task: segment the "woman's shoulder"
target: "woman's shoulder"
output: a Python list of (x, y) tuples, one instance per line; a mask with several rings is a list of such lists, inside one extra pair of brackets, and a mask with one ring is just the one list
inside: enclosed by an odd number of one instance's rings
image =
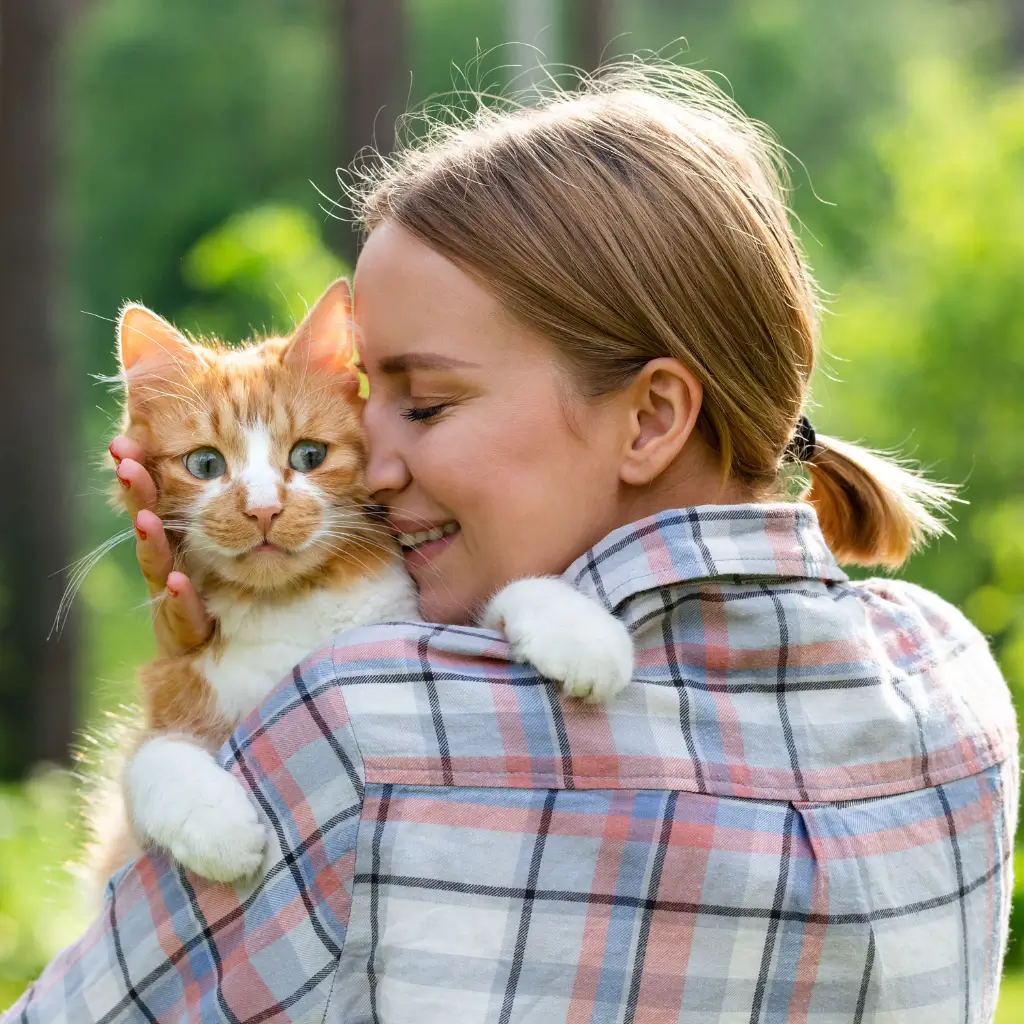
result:
[(917, 584), (901, 579), (878, 577), (860, 581), (851, 581), (850, 588), (860, 601), (871, 629), (888, 642), (887, 646), (895, 649), (900, 663), (918, 659), (925, 663), (969, 652), (993, 664), (988, 639), (957, 607), (937, 594)]
[(864, 610), (868, 631), (885, 652), (885, 660), (895, 676), (910, 680), (918, 679), (930, 695), (930, 713), (955, 720), (960, 737), (973, 737), (991, 748), (1016, 748), (1016, 720), (1009, 689), (985, 635), (958, 608), (930, 590), (902, 579), (874, 578), (849, 584), (852, 591), (859, 599)]
[(421, 674), (436, 669), (458, 669), (471, 674), (493, 672), (512, 662), (508, 643), (497, 631), (471, 626), (441, 624), (409, 619), (389, 621), (349, 629), (338, 635), (329, 646), (330, 655), (339, 677), (356, 678), (366, 675), (380, 675), (383, 668)]
[(912, 673), (925, 671), (955, 662), (961, 671), (993, 678), (1002, 688), (1006, 687), (997, 667), (987, 638), (960, 609), (931, 590), (908, 581), (877, 577), (868, 580), (854, 581), (849, 585), (863, 608), (868, 629), (883, 641), (896, 668)]

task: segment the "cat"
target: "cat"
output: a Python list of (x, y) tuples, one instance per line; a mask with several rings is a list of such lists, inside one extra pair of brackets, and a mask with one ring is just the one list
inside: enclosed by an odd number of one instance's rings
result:
[[(143, 305), (126, 304), (118, 320), (119, 359), (126, 392), (122, 432), (139, 444), (159, 493), (155, 511), (167, 528), (175, 567), (192, 578), (215, 623), (210, 640), (184, 655), (156, 659), (140, 670), (143, 724), (126, 748), (118, 806), (94, 819), (100, 842), (93, 869), (97, 882), (153, 845), (165, 849), (182, 866), (214, 882), (233, 882), (256, 875), (263, 861), (267, 835), (244, 789), (214, 758), (216, 749), (302, 658), (346, 629), (388, 620), (418, 620), (416, 590), (403, 565), (399, 548), (362, 482), (367, 449), (359, 415), (358, 379), (351, 367), (351, 294), (346, 280), (331, 285), (290, 337), (273, 337), (239, 348), (193, 341)], [(633, 649), (627, 628), (603, 608), (560, 580), (546, 578), (515, 581), (491, 599), (481, 625), (504, 630), (514, 657), (527, 662), (573, 697), (608, 701), (632, 675)]]

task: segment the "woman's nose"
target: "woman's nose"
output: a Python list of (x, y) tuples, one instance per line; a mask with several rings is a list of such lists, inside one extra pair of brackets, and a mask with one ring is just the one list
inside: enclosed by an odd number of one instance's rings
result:
[(367, 436), (369, 452), (366, 474), (367, 486), (372, 495), (401, 492), (410, 482), (411, 476), (394, 431), (389, 423), (386, 411), (375, 408), (372, 400), (367, 402), (364, 408), (363, 421)]

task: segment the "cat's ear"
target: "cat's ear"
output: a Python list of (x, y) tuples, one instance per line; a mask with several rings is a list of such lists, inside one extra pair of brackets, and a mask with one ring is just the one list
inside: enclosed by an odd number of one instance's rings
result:
[(126, 304), (121, 310), (118, 320), (118, 351), (121, 368), (127, 373), (136, 370), (163, 367), (180, 367), (195, 360), (194, 350), (186, 337), (169, 323), (142, 305)]
[(284, 363), (299, 368), (319, 369), (326, 372), (343, 374), (354, 378), (355, 374), (351, 366), (353, 354), (353, 333), (351, 289), (347, 280), (342, 278), (330, 285), (316, 302), (293, 334), (283, 356)]

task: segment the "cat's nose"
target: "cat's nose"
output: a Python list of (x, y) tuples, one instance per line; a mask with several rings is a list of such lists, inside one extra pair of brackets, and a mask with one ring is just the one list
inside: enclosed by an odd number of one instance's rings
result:
[(273, 518), (283, 510), (280, 502), (259, 507), (246, 509), (246, 514), (256, 520), (260, 526), (265, 537), (270, 529)]

